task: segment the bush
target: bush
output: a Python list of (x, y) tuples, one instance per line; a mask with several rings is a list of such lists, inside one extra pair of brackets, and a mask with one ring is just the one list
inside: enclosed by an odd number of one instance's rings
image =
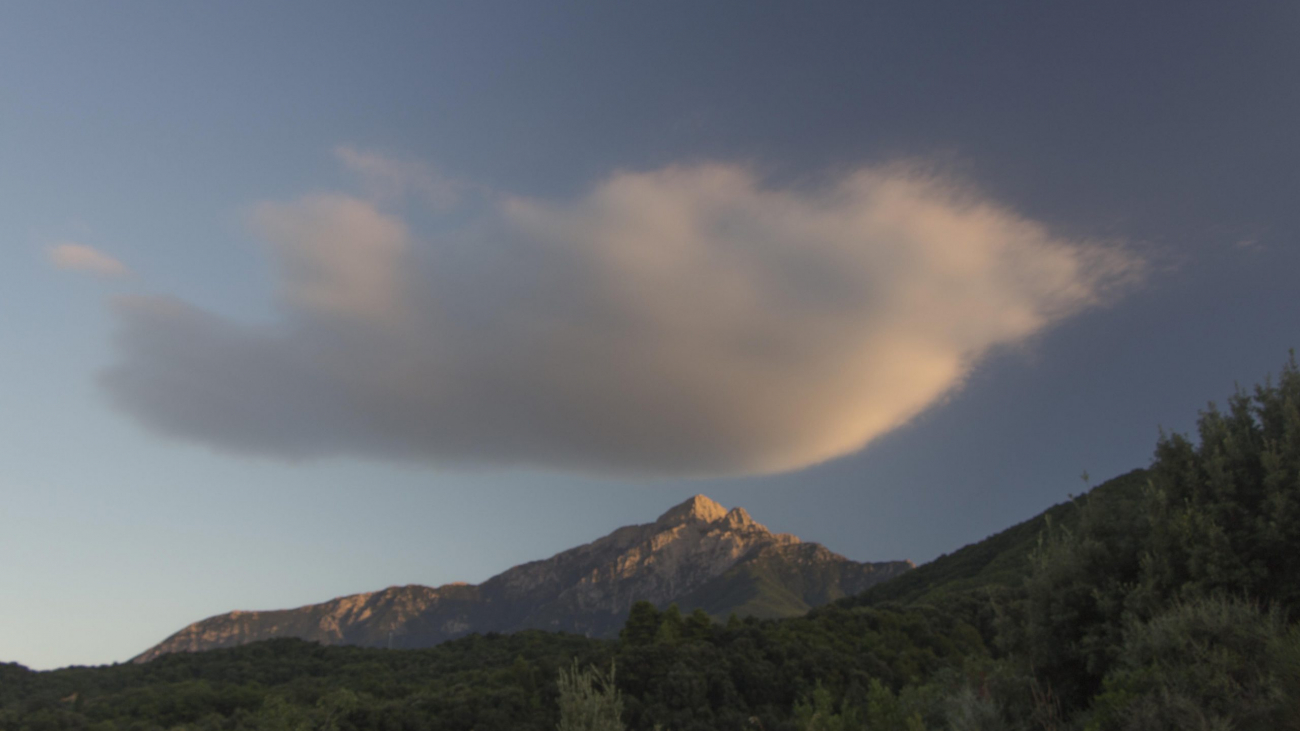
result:
[(557, 731), (624, 731), (624, 726), (621, 719), (623, 707), (622, 698), (614, 683), (615, 668), (612, 663), (608, 674), (591, 665), (585, 670), (579, 668), (576, 657), (570, 670), (561, 670), (558, 680), (560, 719)]
[(1179, 604), (1148, 622), (1130, 622), (1114, 669), (1105, 679), (1104, 692), (1097, 698), (1088, 727), (1090, 731), (1180, 731), (1198, 729), (1240, 729), (1244, 731), (1298, 728), (1296, 715), (1287, 713), (1288, 705), (1294, 709), (1295, 678), (1287, 678), (1298, 652), (1297, 633), (1289, 632), (1281, 612), (1261, 610), (1248, 601), (1212, 597)]

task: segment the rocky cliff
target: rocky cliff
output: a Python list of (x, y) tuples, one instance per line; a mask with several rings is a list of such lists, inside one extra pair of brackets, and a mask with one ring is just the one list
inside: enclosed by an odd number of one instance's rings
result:
[(774, 534), (739, 508), (729, 510), (699, 494), (663, 514), (654, 523), (624, 527), (600, 539), (542, 560), (516, 566), (476, 586), (459, 583), (435, 587), (413, 585), (339, 598), (323, 603), (288, 610), (231, 612), (191, 624), (134, 659), (140, 663), (170, 652), (207, 650), (277, 637), (295, 637), (323, 643), (403, 648), (425, 647), (474, 632), (506, 632), (530, 628), (567, 631), (594, 636), (616, 636), (633, 602), (644, 599), (662, 607), (676, 601), (685, 612), (700, 608), (721, 619), (733, 612), (764, 617), (792, 616), (840, 597), (856, 593), (912, 568), (911, 562), (858, 563), (789, 534)]

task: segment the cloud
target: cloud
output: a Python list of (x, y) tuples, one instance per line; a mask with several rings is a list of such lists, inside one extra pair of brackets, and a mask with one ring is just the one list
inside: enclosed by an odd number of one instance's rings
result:
[(51, 246), (48, 250), (49, 259), (57, 267), (64, 269), (74, 269), (83, 270), (106, 276), (120, 276), (129, 273), (129, 269), (119, 261), (91, 247), (71, 242), (65, 242)]
[(447, 210), (459, 202), (465, 185), (442, 175), (425, 165), (415, 162), (394, 159), (377, 153), (358, 150), (349, 146), (339, 146), (334, 151), (336, 158), (346, 167), (360, 177), (367, 192), (371, 197), (385, 202), (397, 201), (413, 195), (437, 210)]
[(409, 245), (409, 235), (403, 223), (381, 213), (368, 203), (344, 196), (316, 195), (288, 204), (265, 203), (255, 208), (252, 225), (271, 244), (279, 263), (283, 295), (290, 306), (344, 318), (359, 318), (379, 321), (397, 315), (401, 293), (400, 273)]
[(1047, 229), (941, 176), (902, 166), (862, 169), (816, 188), (772, 188), (747, 169), (725, 165), (698, 165), (614, 174), (575, 202), (551, 202), (499, 196), (489, 211), (454, 233), (423, 239), (369, 201), (333, 194), (262, 206), (254, 218), (277, 263), (284, 318), (268, 327), (235, 323), (176, 300), (140, 297), (118, 303), (117, 363), (102, 379), (115, 404), (154, 430), (234, 452), (292, 459), (349, 456), (459, 467), (511, 467), (636, 476), (738, 475), (792, 470), (852, 452), (908, 421), (955, 389), (989, 349), (1023, 342), (1066, 317), (1102, 302), (1140, 275), (1142, 261), (1118, 248), (1056, 238)]

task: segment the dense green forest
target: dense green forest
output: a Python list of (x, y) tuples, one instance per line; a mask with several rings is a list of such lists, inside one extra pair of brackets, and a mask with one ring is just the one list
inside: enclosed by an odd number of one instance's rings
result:
[(202, 653), (169, 655), (145, 664), (35, 672), (17, 665), (0, 665), (0, 728), (6, 731), (203, 729), (456, 730), (585, 728), (818, 730), (1023, 729), (1300, 729), (1300, 375), (1293, 356), (1276, 380), (1232, 396), (1223, 410), (1211, 406), (1201, 414), (1197, 437), (1161, 434), (1150, 468), (1123, 475), (1032, 519), (867, 591), (789, 620), (714, 619), (638, 603), (616, 642), (534, 631), (469, 637), (422, 651), (328, 647), (285, 639)]

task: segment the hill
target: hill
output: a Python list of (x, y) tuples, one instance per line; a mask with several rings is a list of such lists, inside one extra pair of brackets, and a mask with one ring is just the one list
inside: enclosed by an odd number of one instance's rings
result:
[(860, 594), (840, 601), (843, 606), (877, 605), (889, 602), (907, 603), (935, 603), (959, 593), (998, 587), (1014, 588), (1022, 585), (1031, 572), (1031, 558), (1048, 526), (1068, 531), (1078, 523), (1081, 505), (1085, 500), (1135, 506), (1150, 478), (1147, 469), (1136, 469), (1100, 484), (1083, 496), (1060, 504), (985, 539), (939, 557), (907, 573), (872, 587)]

